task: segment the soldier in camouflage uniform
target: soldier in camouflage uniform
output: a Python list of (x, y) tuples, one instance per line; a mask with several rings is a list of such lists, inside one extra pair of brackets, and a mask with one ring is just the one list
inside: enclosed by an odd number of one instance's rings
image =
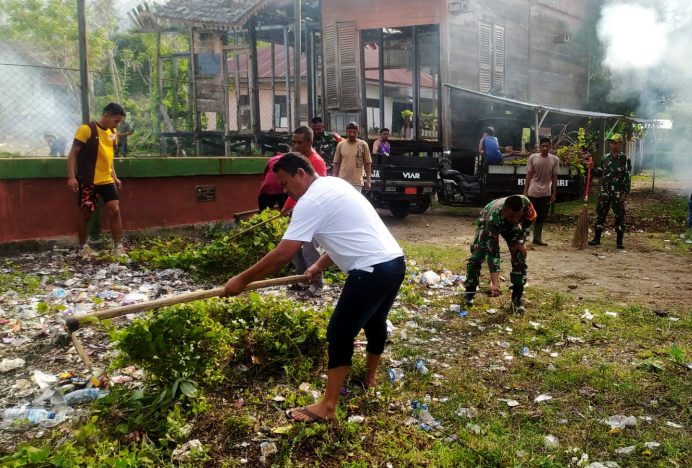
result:
[(316, 117), (311, 120), (311, 127), (313, 131), (313, 147), (320, 155), (326, 163), (328, 171), (328, 175), (331, 175), (335, 150), (339, 142), (343, 141), (343, 139), (338, 133), (325, 131), (323, 121), (321, 117)]
[(625, 204), (631, 188), (631, 162), (624, 153), (619, 150), (622, 142), (622, 135), (614, 134), (609, 139), (610, 153), (604, 155), (600, 162), (599, 167), (595, 168), (596, 176), (602, 176), (601, 187), (596, 210), (595, 237), (589, 241), (589, 245), (594, 246), (600, 245), (601, 236), (604, 229), (604, 223), (611, 206), (615, 215), (617, 242), (617, 249), (624, 249), (623, 239), (625, 228)]
[(491, 296), (495, 297), (499, 296), (500, 255), (499, 238), (503, 237), (507, 244), (511, 255), (512, 271), (510, 275), (512, 287), (512, 306), (515, 311), (521, 313), (524, 309), (521, 303), (527, 272), (525, 240), (537, 215), (531, 202), (528, 197), (521, 195), (514, 195), (509, 197), (497, 199), (487, 204), (481, 212), (475, 237), (471, 247), (471, 256), (468, 260), (467, 267), (467, 276), (464, 284), (466, 291), (466, 303), (469, 307), (473, 305), (473, 299), (479, 284), (479, 279), (483, 261), (486, 255), (491, 277)]

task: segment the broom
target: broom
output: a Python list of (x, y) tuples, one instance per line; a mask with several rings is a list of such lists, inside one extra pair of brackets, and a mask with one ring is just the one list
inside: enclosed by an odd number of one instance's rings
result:
[(584, 204), (578, 219), (572, 242), (572, 246), (579, 249), (583, 249), (586, 245), (588, 237), (589, 220), (588, 207), (588, 198), (591, 174), (592, 160), (590, 157), (588, 167), (587, 180), (584, 198)]

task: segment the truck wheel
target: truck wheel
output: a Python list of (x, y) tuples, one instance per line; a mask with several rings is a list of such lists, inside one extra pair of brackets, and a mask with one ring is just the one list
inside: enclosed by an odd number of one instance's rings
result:
[(390, 203), (390, 210), (392, 214), (395, 218), (402, 219), (409, 215), (410, 209), (410, 203), (407, 201), (396, 201)]
[(429, 195), (425, 195), (424, 197), (418, 199), (413, 203), (411, 203), (410, 208), (411, 213), (417, 214), (421, 214), (428, 210), (431, 204), (431, 200)]

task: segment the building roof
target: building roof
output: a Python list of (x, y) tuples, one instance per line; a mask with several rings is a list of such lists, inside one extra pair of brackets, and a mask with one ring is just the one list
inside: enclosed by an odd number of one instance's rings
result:
[(166, 4), (155, 6), (153, 16), (159, 19), (166, 20), (176, 23), (183, 23), (205, 29), (220, 30), (240, 29), (251, 16), (264, 7), (268, 0), (169, 0)]
[(444, 85), (452, 90), (461, 92), (478, 98), (487, 101), (492, 101), (512, 105), (524, 109), (536, 111), (546, 111), (561, 114), (589, 118), (603, 119), (608, 118), (622, 118), (632, 120), (638, 120), (627, 116), (567, 108), (563, 108), (536, 103), (532, 103), (504, 97), (492, 95), (445, 83)]

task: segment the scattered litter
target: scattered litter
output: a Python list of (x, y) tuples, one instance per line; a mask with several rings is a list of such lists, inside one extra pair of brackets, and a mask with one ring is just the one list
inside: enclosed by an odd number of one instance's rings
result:
[(66, 404), (70, 406), (104, 397), (108, 394), (108, 391), (105, 391), (98, 388), (90, 388), (86, 389), (82, 389), (71, 392), (64, 395), (64, 399)]
[(644, 443), (644, 445), (647, 449), (652, 450), (660, 446), (661, 444), (657, 442), (651, 441), (652, 442), (648, 442)]
[(32, 380), (38, 385), (41, 390), (45, 389), (49, 387), (54, 383), (58, 382), (58, 378), (54, 375), (49, 374), (35, 369), (32, 376)]
[(429, 369), (426, 367), (425, 362), (423, 359), (417, 359), (416, 362), (416, 366), (415, 364), (416, 371), (424, 375), (429, 373)]
[(619, 466), (616, 462), (610, 461), (606, 461), (605, 463), (599, 462), (593, 462), (585, 466), (584, 468), (619, 468)]
[(309, 391), (311, 386), (310, 383), (304, 382), (300, 384), (299, 389), (299, 390), (303, 392), (307, 392)]
[(628, 426), (635, 426), (637, 423), (637, 418), (633, 416), (615, 415), (607, 418), (602, 421), (611, 427), (611, 429), (623, 429)]
[(181, 446), (176, 448), (172, 453), (172, 460), (180, 462), (188, 462), (191, 460), (191, 456), (196, 452), (201, 451), (203, 448), (201, 442), (197, 439), (188, 441)]
[(581, 318), (585, 320), (590, 321), (594, 318), (594, 316), (587, 308), (581, 316)]
[(531, 351), (530, 350), (528, 347), (524, 346), (522, 346), (521, 351), (521, 355), (524, 357), (531, 358), (535, 358), (536, 356), (536, 354)]
[(404, 371), (400, 368), (390, 368), (388, 371), (388, 375), (390, 382), (394, 382), (403, 379), (404, 375)]
[(679, 429), (683, 428), (683, 426), (679, 424), (670, 421), (666, 421), (666, 425), (673, 428)]
[(465, 417), (470, 419), (476, 417), (480, 414), (479, 413), (478, 409), (474, 407), (459, 407), (455, 412), (455, 414), (459, 417)]
[(512, 399), (499, 399), (499, 401), (503, 401), (504, 402), (510, 407), (516, 407), (520, 405), (521, 404), (517, 401)]
[(436, 273), (434, 271), (428, 270), (422, 274), (421, 280), (421, 284), (422, 283), (428, 286), (438, 285), (441, 281), (441, 277)]
[(568, 342), (573, 343), (584, 343), (585, 341), (583, 338), (579, 337), (567, 336), (566, 339)]
[(263, 457), (265, 457), (269, 455), (274, 454), (278, 452), (278, 448), (274, 442), (269, 442), (265, 441), (260, 444), (261, 453)]
[(539, 403), (545, 401), (547, 401), (553, 399), (553, 397), (549, 395), (545, 394), (541, 394), (534, 399), (534, 402)]
[(352, 423), (361, 424), (365, 421), (365, 417), (361, 415), (351, 415), (347, 420), (347, 422)]
[(25, 360), (20, 358), (10, 359), (4, 358), (0, 364), (0, 372), (4, 373), (13, 370), (24, 367), (25, 363)]
[(127, 294), (123, 298), (121, 305), (127, 305), (147, 301), (149, 296), (140, 292), (132, 292)]
[(461, 306), (458, 304), (453, 304), (451, 305), (450, 306), (450, 311), (453, 313), (457, 313), (457, 314), (461, 312)]
[(496, 314), (497, 310), (493, 308), (489, 309), (488, 309), (485, 311), (489, 314)]
[(558, 438), (552, 435), (547, 435), (545, 436), (544, 437), (544, 446), (548, 449), (554, 449), (559, 447), (559, 442)]
[(468, 311), (466, 310), (461, 310), (458, 315), (460, 316), (458, 317), (464, 318), (468, 316)]
[(277, 395), (272, 398), (272, 401), (278, 402), (282, 402), (286, 400), (286, 398), (282, 396), (278, 395)]
[(618, 315), (618, 313), (610, 311), (606, 311), (605, 314), (606, 316), (613, 317), (617, 317)]
[(466, 428), (471, 432), (477, 435), (481, 435), (483, 431), (482, 432), (482, 428), (479, 425), (470, 423), (467, 423)]
[(636, 450), (636, 446), (628, 446), (624, 447), (616, 448), (615, 453), (619, 455), (629, 455), (635, 451)]

